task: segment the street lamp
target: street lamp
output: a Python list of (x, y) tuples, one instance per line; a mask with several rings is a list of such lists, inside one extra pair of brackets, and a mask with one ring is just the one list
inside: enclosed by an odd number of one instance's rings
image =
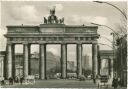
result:
[(107, 4), (117, 9), (125, 18), (127, 21), (127, 17), (125, 13), (118, 7), (110, 3), (102, 1), (92, 1), (94, 2), (103, 4), (101, 3), (103, 3)]
[(111, 40), (104, 36), (101, 36), (100, 34), (100, 39), (101, 37), (105, 39), (111, 43), (113, 43)]
[[(115, 30), (109, 27), (109, 26), (97, 24), (95, 23), (91, 23), (91, 24), (99, 26), (103, 26), (106, 27), (112, 31), (111, 35), (113, 35), (113, 40), (111, 49), (112, 47), (113, 51), (113, 60), (115, 60), (115, 45), (116, 47), (115, 40), (115, 34), (117, 37), (117, 39), (119, 39), (119, 35), (116, 31), (115, 33)], [(102, 44), (102, 45), (106, 45), (110, 47), (110, 46), (106, 44)]]
[(91, 24), (99, 26), (101, 26), (105, 27), (109, 29), (113, 32), (114, 32), (115, 36), (116, 34), (119, 39), (119, 35), (115, 30), (108, 26), (107, 25), (103, 25), (95, 23), (91, 23)]
[(98, 44), (103, 45), (105, 45), (111, 48), (112, 48), (113, 51), (113, 47), (107, 44), (102, 43), (98, 43)]

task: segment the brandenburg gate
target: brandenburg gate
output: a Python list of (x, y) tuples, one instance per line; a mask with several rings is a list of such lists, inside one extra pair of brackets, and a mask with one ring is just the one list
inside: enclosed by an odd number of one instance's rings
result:
[(7, 26), (7, 34), (5, 34), (5, 36), (7, 39), (7, 57), (6, 61), (7, 67), (6, 66), (7, 75), (6, 73), (7, 78), (16, 76), (15, 75), (15, 66), (14, 49), (16, 44), (23, 44), (23, 53), (24, 57), (23, 68), (23, 75), (25, 79), (29, 74), (30, 76), (30, 45), (33, 44), (39, 44), (40, 55), (39, 66), (39, 73), (40, 79), (45, 79), (46, 77), (46, 45), (49, 44), (61, 44), (61, 76), (64, 80), (66, 78), (67, 72), (67, 44), (76, 44), (77, 46), (77, 69), (77, 74), (78, 76), (82, 75), (82, 44), (92, 44), (92, 65), (93, 77), (96, 77), (97, 73), (98, 75), (98, 70), (97, 49), (97, 39), (99, 38), (99, 34), (97, 32), (98, 27), (96, 26), (91, 26), (79, 25), (81, 26), (73, 25), (65, 25), (64, 22), (64, 18), (58, 19), (58, 18), (55, 14), (55, 9), (51, 9), (53, 10), (50, 10), (50, 14), (48, 18), (44, 17), (44, 23), (39, 25), (40, 26), (29, 26), (25, 25), (17, 26)]

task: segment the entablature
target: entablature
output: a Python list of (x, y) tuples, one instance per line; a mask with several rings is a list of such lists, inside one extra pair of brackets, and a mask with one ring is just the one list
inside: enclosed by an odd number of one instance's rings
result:
[(78, 26), (76, 25), (71, 26), (73, 25), (70, 26), (70, 25), (59, 24), (42, 24), (38, 26), (23, 26), (25, 25), (19, 26), (7, 26), (7, 34), (16, 33), (14, 34), (19, 33), (32, 33), (37, 34), (35, 33), (39, 34), (40, 32), (40, 34), (49, 33), (61, 33), (59, 34), (63, 33), (61, 34), (66, 33), (78, 33), (93, 34), (97, 34), (97, 31), (98, 27), (96, 26), (85, 26), (79, 25)]

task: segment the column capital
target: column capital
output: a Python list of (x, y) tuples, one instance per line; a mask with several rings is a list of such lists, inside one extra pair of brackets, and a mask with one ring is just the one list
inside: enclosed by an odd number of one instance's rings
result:
[(28, 45), (30, 43), (26, 42), (21, 43), (24, 45)]
[(46, 44), (46, 42), (40, 42), (37, 44), (42, 45)]
[(98, 43), (92, 43), (92, 45), (98, 45)]
[(79, 45), (82, 45), (82, 42), (78, 42), (75, 44)]
[(10, 42), (7, 42), (7, 45), (12, 45), (14, 43)]
[(66, 42), (62, 42), (61, 44), (66, 45), (67, 43)]
[(97, 41), (93, 41), (92, 44), (98, 44), (98, 42)]
[(25, 42), (21, 44), (31, 46), (31, 43)]

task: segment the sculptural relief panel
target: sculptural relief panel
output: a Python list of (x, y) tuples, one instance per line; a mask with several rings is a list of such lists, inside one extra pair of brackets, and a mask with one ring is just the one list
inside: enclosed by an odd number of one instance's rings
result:
[(64, 28), (40, 28), (40, 32), (45, 33), (60, 33), (64, 32)]

